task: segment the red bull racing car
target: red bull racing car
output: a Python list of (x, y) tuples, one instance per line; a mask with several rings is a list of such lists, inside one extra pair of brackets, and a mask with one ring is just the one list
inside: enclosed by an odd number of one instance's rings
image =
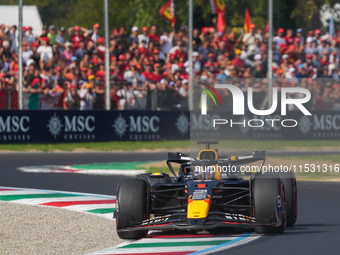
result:
[[(146, 236), (148, 230), (167, 230), (171, 229), (190, 230), (206, 230), (227, 227), (233, 227), (254, 228), (257, 233), (282, 233), (287, 226), (293, 226), (297, 218), (297, 190), (294, 172), (263, 173), (262, 168), (265, 161), (266, 151), (254, 151), (250, 155), (242, 156), (220, 155), (217, 149), (210, 149), (210, 144), (217, 144), (217, 142), (209, 142), (203, 141), (198, 144), (206, 144), (206, 148), (200, 151), (197, 158), (179, 153), (169, 153), (167, 164), (174, 177), (164, 173), (143, 174), (134, 179), (129, 179), (121, 181), (117, 189), (117, 198), (114, 216), (119, 237), (125, 239), (137, 239)], [(243, 165), (250, 164), (258, 161), (263, 161), (259, 171), (249, 173), (246, 177), (241, 170)], [(174, 169), (175, 163), (178, 167), (178, 173)]]

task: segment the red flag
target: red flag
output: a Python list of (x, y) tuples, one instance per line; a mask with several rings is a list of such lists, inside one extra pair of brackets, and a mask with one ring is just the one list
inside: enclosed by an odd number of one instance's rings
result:
[(225, 32), (225, 28), (226, 26), (224, 18), (224, 12), (218, 12), (217, 28), (217, 31), (223, 33)]
[(159, 14), (164, 17), (170, 21), (172, 25), (175, 23), (175, 15), (174, 4), (173, 0), (168, 0), (161, 8), (159, 11)]
[(248, 9), (246, 7), (245, 12), (245, 18), (244, 27), (245, 33), (249, 33), (248, 32), (251, 26), (251, 21)]
[(212, 14), (215, 14), (220, 12), (224, 12), (225, 10), (225, 4), (224, 0), (210, 0), (211, 10), (212, 8)]
[(268, 21), (267, 21), (265, 29), (265, 32), (268, 33), (269, 31), (269, 25)]

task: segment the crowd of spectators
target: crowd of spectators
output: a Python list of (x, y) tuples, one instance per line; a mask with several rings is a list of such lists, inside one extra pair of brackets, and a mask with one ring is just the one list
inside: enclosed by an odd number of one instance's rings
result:
[[(100, 36), (102, 27), (97, 23), (90, 29), (78, 26), (68, 27), (44, 26), (40, 35), (35, 34), (31, 27), (23, 27), (23, 54), (24, 76), (23, 101), (24, 109), (104, 109), (105, 101), (105, 39)], [(157, 25), (149, 27), (134, 27), (127, 29), (123, 26), (113, 30), (109, 40), (110, 72), (110, 98), (111, 109), (148, 109), (152, 110), (175, 109), (188, 109), (188, 70), (189, 66), (187, 50), (188, 46), (188, 28), (182, 26), (177, 32), (173, 26), (171, 31), (165, 30), (161, 32), (157, 31)], [(277, 87), (286, 86), (285, 79), (295, 86), (303, 86), (311, 91), (314, 99), (311, 108), (329, 110), (340, 108), (340, 73), (339, 58), (340, 32), (333, 38), (327, 33), (322, 35), (321, 30), (308, 31), (279, 28), (273, 40), (273, 77), (284, 80), (273, 84)], [(230, 33), (217, 32), (214, 27), (202, 27), (193, 31), (193, 52), (192, 56), (195, 81), (210, 83), (225, 83), (228, 78), (239, 78), (242, 88), (247, 86), (241, 82), (248, 78), (264, 79), (267, 75), (268, 32), (252, 24), (247, 34), (233, 29)], [(0, 28), (0, 69), (0, 109), (17, 109), (18, 69), (17, 27), (2, 24)], [(266, 85), (254, 83), (258, 92), (266, 92)], [(327, 82), (316, 82), (317, 78), (328, 78)]]

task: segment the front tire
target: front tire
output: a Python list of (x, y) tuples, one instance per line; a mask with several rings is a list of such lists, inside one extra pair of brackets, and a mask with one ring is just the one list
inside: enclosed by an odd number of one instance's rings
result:
[(124, 180), (119, 184), (117, 200), (118, 213), (117, 214), (117, 232), (119, 237), (123, 239), (137, 239), (145, 237), (147, 233), (145, 230), (119, 231), (125, 228), (134, 227), (133, 222), (141, 222), (146, 219), (146, 185), (145, 181), (137, 179), (127, 179), (129, 180)]
[[(285, 197), (283, 184), (279, 175), (273, 174), (263, 174), (255, 177), (253, 185), (254, 209), (254, 216), (256, 220), (260, 220), (267, 221), (271, 220), (280, 221), (281, 223), (278, 227), (266, 226), (260, 226), (255, 228), (256, 233), (280, 233), (284, 232), (286, 225), (286, 215), (285, 211), (282, 215), (278, 215), (278, 217), (282, 217), (281, 219), (277, 219), (277, 210), (283, 206), (284, 206)], [(279, 200), (281, 200), (281, 205), (277, 205)]]
[(291, 227), (295, 225), (297, 218), (297, 187), (295, 175), (293, 172), (281, 172), (280, 175), (283, 181), (285, 189), (286, 206), (287, 214), (287, 226)]

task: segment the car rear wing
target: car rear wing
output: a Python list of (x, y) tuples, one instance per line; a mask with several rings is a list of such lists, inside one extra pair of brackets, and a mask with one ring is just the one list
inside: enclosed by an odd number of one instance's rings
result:
[(243, 156), (234, 156), (230, 155), (227, 157), (228, 161), (229, 161), (233, 164), (239, 165), (248, 164), (258, 161), (265, 161), (266, 155), (266, 151), (253, 151), (252, 154)]
[(261, 169), (265, 162), (266, 155), (266, 151), (253, 151), (250, 155), (238, 156), (229, 155), (225, 157), (220, 157), (216, 160), (199, 160), (188, 155), (181, 153), (168, 153), (168, 157), (167, 164), (170, 170), (174, 176), (177, 176), (172, 166), (171, 167), (171, 162), (178, 163), (180, 164), (188, 162), (192, 162), (193, 165), (197, 165), (216, 164), (225, 164), (240, 165), (244, 165), (259, 161), (263, 161), (260, 168)]

